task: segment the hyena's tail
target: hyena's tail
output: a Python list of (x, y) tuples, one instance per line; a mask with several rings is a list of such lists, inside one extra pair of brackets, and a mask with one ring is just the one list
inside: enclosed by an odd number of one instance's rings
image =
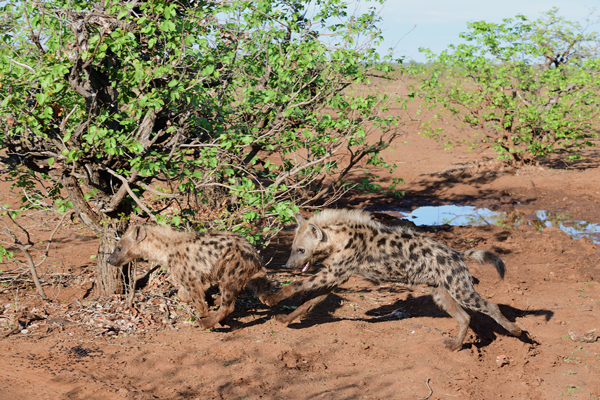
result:
[(469, 259), (479, 262), (481, 264), (492, 264), (496, 269), (500, 277), (504, 280), (505, 269), (505, 265), (503, 261), (495, 254), (489, 251), (483, 250), (469, 250), (462, 252), (463, 257)]
[(252, 276), (246, 284), (246, 288), (254, 291), (256, 297), (258, 297), (260, 301), (264, 303), (263, 299), (267, 295), (271, 293), (271, 288), (272, 284), (270, 280), (266, 276), (266, 269), (262, 269)]

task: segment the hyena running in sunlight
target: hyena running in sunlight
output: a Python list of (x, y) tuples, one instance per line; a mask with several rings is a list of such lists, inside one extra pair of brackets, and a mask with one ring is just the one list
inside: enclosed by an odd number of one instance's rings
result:
[(431, 290), (434, 301), (459, 323), (459, 331), (456, 338), (445, 343), (451, 351), (461, 348), (471, 319), (463, 307), (489, 315), (513, 335), (519, 337), (522, 330), (502, 315), (496, 304), (487, 301), (475, 291), (471, 274), (463, 260), (470, 259), (483, 264), (492, 264), (503, 279), (505, 268), (503, 261), (491, 251), (478, 250), (457, 251), (427, 236), (406, 228), (386, 226), (372, 219), (369, 214), (360, 210), (338, 210), (328, 209), (314, 216), (307, 221), (300, 214), (296, 214), (298, 225), (287, 267), (305, 272), (319, 260), (324, 267), (310, 277), (296, 281), (277, 292), (265, 297), (264, 302), (270, 306), (299, 293), (308, 291), (307, 300), (289, 315), (277, 315), (277, 321), (288, 324), (309, 311), (322, 300), (336, 287), (347, 281), (354, 273), (374, 282), (395, 282), (407, 285), (427, 285)]

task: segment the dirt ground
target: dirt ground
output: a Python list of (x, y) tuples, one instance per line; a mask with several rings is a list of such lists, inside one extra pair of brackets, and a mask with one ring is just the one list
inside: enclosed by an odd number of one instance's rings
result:
[[(215, 331), (201, 331), (189, 322), (189, 309), (174, 299), (175, 292), (162, 272), (151, 273), (145, 288), (137, 292), (133, 309), (127, 309), (122, 298), (95, 299), (90, 295), (97, 238), (80, 224), (70, 222), (60, 230), (41, 275), (51, 302), (41, 302), (18, 263), (0, 263), (0, 335), (12, 334), (0, 340), (0, 399), (323, 399), (556, 399), (562, 396), (596, 399), (600, 397), (600, 246), (588, 238), (576, 240), (554, 227), (541, 231), (527, 225), (516, 229), (491, 225), (478, 227), (440, 226), (415, 228), (456, 249), (482, 248), (497, 252), (507, 264), (507, 277), (501, 281), (492, 268), (469, 264), (479, 293), (499, 305), (503, 314), (529, 332), (521, 338), (512, 337), (490, 318), (474, 313), (465, 344), (459, 352), (445, 350), (443, 340), (457, 333), (457, 322), (435, 306), (427, 289), (392, 285), (374, 285), (357, 278), (351, 279), (300, 322), (284, 328), (272, 316), (289, 312), (301, 302), (296, 297), (269, 309), (247, 294), (239, 299), (234, 313)], [(587, 151), (586, 160), (573, 164), (549, 161), (541, 166), (509, 171), (496, 161), (492, 152), (468, 152), (461, 146), (445, 152), (443, 145), (415, 134), (409, 134), (385, 156), (399, 166), (393, 175), (405, 179), (405, 196), (365, 195), (346, 197), (340, 205), (377, 211), (395, 208), (412, 209), (424, 204), (459, 204), (486, 207), (494, 204), (509, 213), (529, 214), (538, 210), (560, 210), (579, 220), (600, 223), (600, 148)], [(284, 285), (297, 278), (281, 268), (287, 258), (294, 230), (284, 230), (264, 253), (272, 279)], [(4, 185), (0, 190), (0, 203), (13, 202), (19, 197)], [(373, 216), (389, 224), (399, 223), (392, 216), (375, 212)], [(381, 175), (384, 185), (392, 177)]]

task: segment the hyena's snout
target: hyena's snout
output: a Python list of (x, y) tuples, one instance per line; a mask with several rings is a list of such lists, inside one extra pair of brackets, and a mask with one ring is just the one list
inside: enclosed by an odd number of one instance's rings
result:
[(124, 255), (121, 246), (117, 245), (117, 246), (111, 255), (108, 257), (107, 262), (112, 265), (117, 267), (121, 266), (126, 263)]
[(120, 266), (117, 263), (117, 257), (115, 257), (115, 253), (113, 252), (109, 257), (107, 260), (107, 262), (111, 265), (116, 266)]
[(310, 260), (304, 259), (300, 259), (300, 257), (290, 257), (284, 266), (284, 268), (289, 269), (290, 269), (295, 272), (302, 271), (300, 272), (305, 272), (309, 269), (311, 265)]
[(118, 266), (116, 262), (116, 256), (115, 258), (114, 253), (112, 253), (107, 260), (108, 263), (114, 266)]

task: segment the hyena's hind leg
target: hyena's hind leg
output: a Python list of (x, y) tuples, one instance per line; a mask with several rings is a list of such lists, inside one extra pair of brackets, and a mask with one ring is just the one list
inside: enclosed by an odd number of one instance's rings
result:
[(508, 321), (500, 311), (497, 305), (488, 301), (479, 295), (476, 291), (472, 291), (468, 299), (457, 299), (464, 306), (470, 309), (486, 314), (492, 318), (514, 336), (517, 337), (521, 336), (522, 332), (521, 328), (516, 324)]
[(239, 285), (235, 285), (228, 281), (224, 282), (222, 280), (219, 286), (221, 294), (221, 300), (219, 308), (216, 312), (209, 312), (207, 317), (200, 320), (199, 324), (202, 329), (209, 329), (214, 327), (218, 323), (227, 317), (234, 309), (237, 296), (241, 293), (242, 289)]
[(461, 348), (465, 338), (470, 322), (470, 316), (452, 297), (443, 287), (432, 287), (432, 296), (434, 301), (444, 310), (458, 322), (459, 326), (459, 331), (455, 339), (449, 339), (445, 341), (446, 347), (451, 350), (457, 350)]

